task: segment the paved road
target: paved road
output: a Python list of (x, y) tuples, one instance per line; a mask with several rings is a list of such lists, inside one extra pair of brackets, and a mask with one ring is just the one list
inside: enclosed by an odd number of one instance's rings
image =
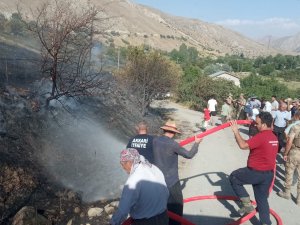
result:
[[(240, 167), (245, 167), (248, 154), (248, 151), (240, 150), (235, 142), (234, 137), (230, 129), (227, 128), (204, 138), (200, 145), (198, 154), (192, 160), (180, 159), (180, 173), (183, 189), (184, 198), (201, 195), (234, 195), (228, 180), (228, 175), (234, 170)], [(232, 201), (204, 200), (185, 204), (184, 211), (185, 217), (196, 224), (207, 225), (223, 225), (239, 218), (237, 211), (238, 207), (236, 203)], [(269, 199), (270, 207), (278, 213), (282, 219), (284, 225), (300, 225), (300, 215), (299, 217), (300, 208), (291, 200), (286, 200), (281, 198), (276, 195), (276, 191), (283, 186), (284, 168), (281, 163), (278, 168), (278, 172), (273, 192), (271, 194)], [(200, 132), (198, 126), (203, 118), (203, 114), (186, 108), (178, 104), (164, 100), (163, 105), (155, 104), (153, 106), (166, 108), (170, 113), (170, 117), (177, 121), (178, 127), (182, 129), (183, 134), (179, 139), (181, 140), (196, 133)], [(256, 218), (245, 223), (246, 225), (255, 224), (259, 224)], [(254, 199), (251, 185), (247, 187), (252, 199)], [(293, 190), (293, 195), (296, 196), (296, 188), (294, 185)], [(241, 126), (240, 130), (245, 132), (246, 128)], [(273, 218), (273, 224), (277, 224)], [(247, 138), (246, 133), (243, 137)]]

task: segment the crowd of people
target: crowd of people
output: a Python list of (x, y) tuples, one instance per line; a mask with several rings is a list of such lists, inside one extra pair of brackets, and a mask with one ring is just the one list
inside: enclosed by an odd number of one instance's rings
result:
[[(247, 165), (232, 172), (229, 177), (232, 188), (241, 201), (241, 207), (239, 211), (241, 215), (248, 214), (255, 210), (244, 185), (252, 185), (261, 224), (266, 225), (271, 225), (268, 199), (270, 187), (275, 173), (276, 163), (276, 157), (279, 152), (283, 152), (283, 158), (286, 163), (286, 172), (285, 189), (277, 194), (286, 199), (290, 199), (293, 174), (296, 169), (298, 170), (298, 181), (300, 181), (300, 113), (298, 100), (277, 101), (274, 95), (270, 101), (264, 99), (260, 100), (253, 95), (247, 101), (242, 93), (235, 101), (230, 94), (222, 106), (220, 119), (222, 123), (229, 122), (236, 141), (240, 149), (249, 151)], [(169, 121), (160, 128), (164, 133), (160, 136), (153, 136), (148, 134), (148, 126), (146, 122), (139, 123), (136, 128), (138, 134), (130, 139), (126, 148), (120, 153), (120, 163), (122, 167), (129, 175), (122, 192), (118, 209), (114, 214), (111, 220), (111, 225), (120, 225), (127, 218), (128, 214), (132, 217), (132, 225), (181, 225), (176, 221), (168, 218), (167, 211), (183, 216), (183, 197), (178, 172), (178, 156), (190, 159), (196, 155), (202, 139), (195, 137), (195, 142), (189, 151), (182, 147), (173, 138), (180, 133), (174, 121)], [(204, 111), (205, 126), (216, 126), (218, 102), (212, 97), (209, 101)], [(252, 121), (249, 130), (249, 139), (245, 140), (240, 133), (237, 123), (235, 119), (248, 119)], [(297, 205), (300, 205), (300, 182), (298, 182), (297, 191)]]
[[(225, 123), (234, 119), (243, 120), (247, 119), (251, 121), (249, 128), (249, 137), (252, 137), (260, 131), (257, 128), (255, 120), (257, 116), (260, 112), (270, 112), (274, 120), (272, 128), (279, 141), (278, 151), (282, 151), (285, 146), (286, 138), (285, 130), (287, 126), (291, 123), (295, 113), (300, 107), (300, 101), (297, 99), (292, 100), (291, 98), (277, 100), (275, 95), (272, 96), (270, 100), (263, 98), (259, 100), (257, 96), (253, 95), (246, 99), (244, 94), (240, 94), (239, 98), (234, 100), (231, 94), (225, 99), (221, 109), (220, 115), (220, 119), (221, 123)], [(212, 96), (208, 101), (207, 106), (204, 110), (204, 112), (212, 107), (216, 107), (218, 103)], [(210, 121), (216, 121), (216, 110), (213, 111), (209, 111)], [(210, 125), (216, 125), (216, 122), (211, 122)]]
[[(237, 119), (247, 119), (251, 121), (249, 128), (249, 138), (247, 141), (242, 138), (239, 132), (235, 122), (230, 122), (237, 142), (241, 149), (250, 149), (247, 167), (236, 171), (231, 174), (230, 178), (234, 191), (240, 198), (245, 207), (241, 209), (241, 212), (249, 212), (253, 210), (249, 197), (242, 185), (245, 184), (252, 184), (259, 214), (262, 224), (270, 224), (269, 217), (269, 207), (266, 200), (267, 190), (271, 183), (270, 177), (273, 177), (277, 153), (282, 153), (285, 164), (285, 186), (284, 190), (277, 193), (280, 197), (287, 199), (291, 199), (291, 187), (294, 173), (297, 169), (298, 178), (296, 205), (300, 206), (300, 114), (300, 105), (299, 100), (290, 98), (277, 100), (275, 95), (272, 96), (270, 101), (264, 98), (260, 100), (254, 95), (250, 96), (247, 101), (242, 93), (237, 100), (233, 100), (230, 95), (225, 100), (221, 110), (220, 117), (221, 122), (223, 123)], [(208, 102), (208, 108), (212, 101), (217, 105), (216, 100), (212, 97)], [(251, 166), (253, 158), (262, 164), (260, 165), (255, 164)], [(268, 168), (261, 169), (260, 166), (265, 165), (269, 164)], [(265, 137), (262, 135), (267, 133), (266, 130), (268, 130), (269, 135)], [(258, 176), (262, 170), (264, 176)], [(261, 194), (264, 189), (265, 194)], [(274, 150), (276, 146), (276, 155)], [(269, 177), (266, 176), (269, 172)], [(260, 180), (258, 179), (264, 177)]]

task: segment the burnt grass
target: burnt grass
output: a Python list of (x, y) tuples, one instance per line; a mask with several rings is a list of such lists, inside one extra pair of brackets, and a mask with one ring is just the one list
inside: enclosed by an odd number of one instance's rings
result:
[[(83, 224), (87, 223), (94, 224), (108, 224), (109, 218), (104, 211), (101, 217), (96, 217), (90, 220), (87, 216), (87, 210), (92, 207), (103, 207), (113, 200), (99, 201), (91, 203), (84, 203), (81, 199), (80, 194), (64, 187), (46, 172), (36, 157), (38, 149), (35, 142), (40, 138), (43, 131), (44, 122), (43, 113), (38, 114), (30, 110), (30, 99), (23, 98), (19, 96), (13, 96), (2, 88), (0, 93), (1, 113), (5, 121), (5, 132), (2, 132), (0, 138), (0, 224), (12, 224), (13, 217), (23, 206), (32, 206), (36, 209), (37, 213), (45, 216), (53, 224), (66, 224), (72, 218), (72, 224)], [(24, 106), (20, 108), (20, 103)]]
[[(12, 223), (14, 215), (24, 206), (33, 206), (38, 214), (45, 216), (53, 224), (67, 224), (71, 219), (73, 225), (88, 224), (109, 224), (109, 216), (104, 210), (100, 217), (88, 218), (87, 212), (90, 207), (98, 207), (102, 208), (116, 199), (109, 199), (87, 203), (82, 201), (81, 194), (64, 187), (57, 178), (51, 176), (37, 158), (43, 143), (51, 144), (46, 137), (53, 134), (48, 134), (49, 120), (52, 124), (50, 125), (59, 129), (59, 124), (58, 120), (64, 117), (74, 117), (63, 110), (59, 110), (59, 116), (53, 117), (53, 112), (42, 109), (38, 111), (33, 111), (31, 102), (32, 98), (29, 90), (28, 95), (21, 96), (17, 93), (23, 93), (23, 88), (14, 87), (14, 92), (5, 88), (1, 88), (0, 95), (1, 114), (4, 120), (5, 131), (1, 133), (0, 140), (0, 213), (0, 224), (7, 225)], [(122, 108), (122, 99), (116, 104), (111, 104), (110, 100), (101, 101), (101, 97), (94, 99), (83, 99), (88, 104), (83, 107), (89, 107), (89, 111), (97, 118), (101, 114), (101, 122), (121, 139), (126, 140), (130, 136), (134, 134), (134, 125), (143, 119), (139, 114), (130, 109)], [(157, 131), (161, 123), (157, 115), (150, 114), (145, 118), (151, 121), (151, 125), (152, 129)], [(70, 156), (69, 160), (75, 160), (75, 156)], [(67, 159), (61, 159), (62, 164)]]
[[(72, 220), (72, 225), (89, 224), (109, 224), (110, 217), (104, 210), (99, 217), (88, 218), (87, 212), (89, 208), (96, 207), (102, 208), (116, 199), (106, 199), (87, 203), (82, 200), (81, 194), (63, 186), (61, 182), (47, 172), (39, 158), (44, 144), (51, 145), (51, 138), (58, 134), (60, 129), (64, 124), (64, 120), (73, 121), (71, 119), (87, 115), (97, 121), (118, 138), (126, 142), (135, 132), (134, 126), (143, 119), (151, 125), (149, 133), (157, 134), (162, 123), (162, 118), (166, 112), (151, 109), (146, 116), (142, 117), (135, 101), (122, 90), (110, 74), (105, 74), (105, 88), (96, 96), (77, 98), (78, 105), (75, 110), (64, 107), (57, 108), (53, 107), (46, 109), (44, 105), (45, 99), (42, 93), (46, 90), (41, 90), (41, 81), (46, 79), (41, 76), (37, 67), (38, 57), (36, 53), (20, 47), (13, 46), (0, 42), (0, 58), (6, 60), (1, 60), (0, 73), (0, 224), (7, 225), (12, 224), (14, 217), (19, 210), (25, 206), (33, 206), (37, 214), (42, 215), (52, 224), (59, 225), (65, 225)], [(57, 133), (49, 133), (49, 126), (57, 130)], [(71, 155), (69, 160), (76, 156)], [(63, 164), (65, 159), (61, 159)]]

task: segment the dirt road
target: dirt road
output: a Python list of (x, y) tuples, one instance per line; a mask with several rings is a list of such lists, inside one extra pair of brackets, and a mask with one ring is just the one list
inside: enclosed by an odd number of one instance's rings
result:
[[(200, 145), (198, 154), (192, 160), (180, 159), (180, 171), (179, 171), (183, 189), (184, 198), (195, 196), (214, 195), (234, 195), (229, 182), (228, 177), (231, 172), (236, 169), (245, 166), (247, 161), (248, 151), (239, 150), (230, 128), (228, 128), (205, 137)], [(207, 225), (222, 225), (227, 224), (239, 218), (237, 211), (238, 207), (235, 201), (204, 200), (185, 204), (184, 209), (185, 218), (196, 224)], [(293, 200), (286, 200), (277, 196), (275, 193), (283, 187), (284, 171), (284, 167), (282, 163), (281, 157), (278, 157), (278, 166), (275, 184), (269, 198), (270, 207), (281, 217), (284, 225), (300, 225), (300, 215), (299, 217), (300, 208), (295, 204), (296, 188), (294, 185), (292, 191), (294, 197)], [(168, 101), (158, 103), (154, 104), (155, 107), (162, 107), (170, 111), (169, 116), (177, 122), (177, 126), (181, 129), (183, 134), (178, 139), (180, 140), (197, 133), (201, 132), (197, 124), (200, 124), (203, 117), (203, 113), (194, 111), (175, 103)], [(253, 224), (259, 224), (258, 220), (254, 218), (252, 220), (244, 223), (248, 225)], [(254, 200), (252, 186), (246, 186), (249, 192), (252, 200)], [(239, 131), (246, 134), (246, 127), (241, 126)], [(277, 224), (276, 220), (272, 217), (272, 224)], [(243, 134), (245, 138), (249, 137), (245, 134)], [(188, 150), (191, 146), (186, 146)]]

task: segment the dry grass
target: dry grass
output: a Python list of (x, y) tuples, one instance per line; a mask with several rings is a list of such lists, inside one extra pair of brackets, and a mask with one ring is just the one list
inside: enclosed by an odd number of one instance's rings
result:
[(279, 82), (287, 86), (289, 89), (294, 90), (300, 89), (300, 82), (296, 81), (286, 81), (280, 80)]

